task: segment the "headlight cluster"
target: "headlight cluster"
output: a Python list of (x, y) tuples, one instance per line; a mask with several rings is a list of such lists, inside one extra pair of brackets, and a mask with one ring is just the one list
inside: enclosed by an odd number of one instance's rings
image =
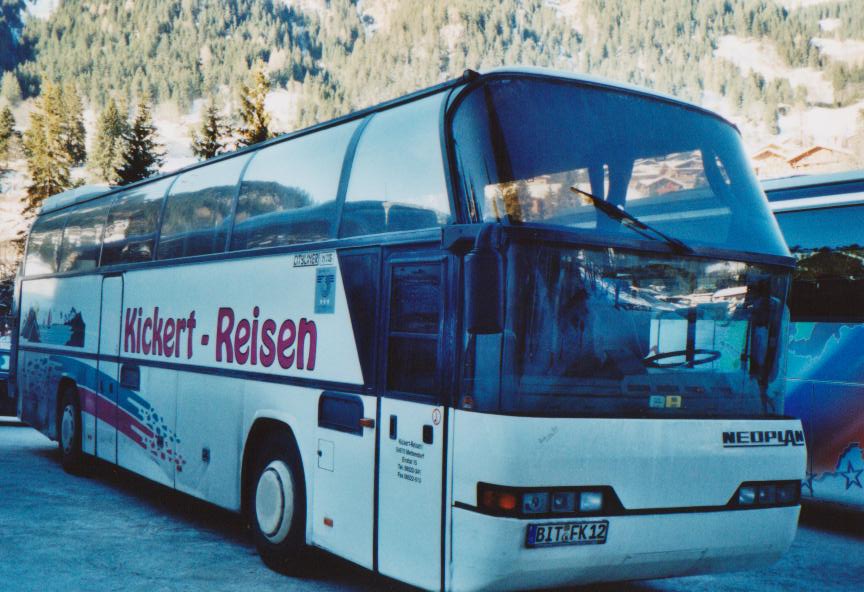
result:
[(540, 517), (545, 515), (552, 516), (570, 515), (574, 516), (599, 514), (608, 508), (610, 500), (606, 487), (565, 488), (545, 489), (538, 488), (524, 489), (478, 483), (478, 500), (480, 508), (490, 513), (500, 515)]
[(800, 501), (801, 487), (801, 481), (790, 481), (747, 482), (742, 484), (729, 504), (739, 507), (764, 507), (797, 505)]
[(741, 483), (726, 505), (646, 508), (625, 509), (612, 487), (606, 486), (543, 487), (517, 487), (496, 485), (480, 482), (477, 486), (478, 509), (486, 514), (520, 518), (545, 518), (636, 515), (752, 509), (762, 509), (799, 505), (801, 497), (801, 483), (797, 480), (750, 482)]

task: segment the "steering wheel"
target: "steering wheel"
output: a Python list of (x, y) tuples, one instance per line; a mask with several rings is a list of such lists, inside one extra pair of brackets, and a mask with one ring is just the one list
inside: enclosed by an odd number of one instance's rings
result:
[[(722, 353), (716, 350), (700, 349), (694, 349), (692, 352), (693, 359), (687, 360), (688, 350), (679, 350), (655, 354), (644, 358), (643, 363), (647, 366), (658, 368), (671, 368), (689, 365), (692, 366), (714, 362), (721, 357)], [(678, 357), (682, 357), (683, 361), (677, 361), (662, 363), (660, 361)]]

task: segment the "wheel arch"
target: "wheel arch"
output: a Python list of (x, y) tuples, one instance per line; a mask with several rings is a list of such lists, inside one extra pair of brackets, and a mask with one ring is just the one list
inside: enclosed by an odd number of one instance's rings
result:
[(241, 465), (240, 486), (240, 508), (243, 516), (247, 516), (249, 508), (249, 479), (251, 479), (250, 471), (256, 450), (260, 449), (262, 443), (277, 433), (285, 434), (288, 438), (292, 453), (296, 457), (301, 475), (300, 480), (306, 505), (306, 511), (308, 516), (309, 501), (306, 471), (295, 433), (288, 419), (277, 415), (262, 415), (255, 418), (247, 434), (243, 448)]
[(59, 380), (55, 394), (54, 415), (54, 420), (52, 424), (54, 428), (54, 433), (57, 440), (60, 438), (60, 423), (62, 416), (63, 393), (66, 388), (71, 388), (79, 406), (81, 409), (81, 401), (77, 383), (74, 378), (67, 375), (62, 375)]

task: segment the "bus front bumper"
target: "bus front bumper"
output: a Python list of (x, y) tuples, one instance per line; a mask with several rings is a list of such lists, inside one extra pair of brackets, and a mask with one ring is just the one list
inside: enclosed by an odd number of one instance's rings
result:
[(750, 510), (619, 516), (610, 517), (606, 544), (527, 548), (526, 533), (529, 524), (555, 523), (563, 520), (537, 520), (494, 517), (464, 508), (453, 508), (452, 551), (449, 589), (460, 592), (474, 590), (515, 590), (624, 580), (691, 575), (710, 572), (742, 570), (767, 565), (777, 560), (790, 546), (795, 536), (800, 506)]

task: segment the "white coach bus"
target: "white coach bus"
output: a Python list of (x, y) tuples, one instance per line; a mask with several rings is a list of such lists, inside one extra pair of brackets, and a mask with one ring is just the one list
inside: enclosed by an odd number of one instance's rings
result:
[(786, 297), (792, 260), (731, 124), (710, 112), (663, 95), (593, 79), (536, 70), (499, 70), (463, 77), (363, 111), (133, 185), (48, 199), (30, 233), (19, 289), (16, 376), (21, 418), (59, 441), (63, 465), (74, 470), (94, 456), (180, 491), (247, 515), (263, 561), (281, 571), (296, 567), (306, 546), (319, 547), (389, 577), (429, 590), (516, 589), (749, 568), (775, 561), (794, 538), (806, 452), (800, 422), (783, 415), (781, 343), (787, 326)]

